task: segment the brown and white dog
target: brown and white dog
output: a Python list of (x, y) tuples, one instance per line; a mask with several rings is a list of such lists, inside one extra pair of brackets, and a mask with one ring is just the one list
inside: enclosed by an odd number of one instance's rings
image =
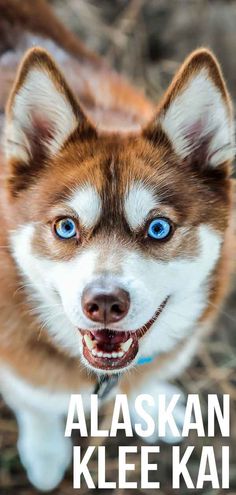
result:
[[(227, 288), (232, 254), (232, 186), (230, 167), (234, 154), (233, 121), (230, 99), (218, 63), (207, 49), (196, 50), (183, 64), (156, 110), (143, 95), (106, 67), (103, 61), (88, 51), (59, 22), (42, 0), (21, 2), (0, 0), (1, 19), (0, 96), (1, 110), (12, 85), (6, 108), (1, 121), (4, 137), (1, 159), (0, 354), (0, 388), (6, 401), (15, 412), (19, 426), (19, 453), (32, 484), (43, 490), (49, 490), (59, 483), (70, 460), (71, 444), (64, 437), (64, 418), (71, 393), (91, 394), (98, 375), (120, 374), (120, 389), (128, 394), (132, 411), (132, 398), (148, 388), (157, 399), (160, 391), (170, 395), (174, 389), (166, 382), (178, 375), (190, 362), (200, 338), (211, 327)], [(35, 43), (42, 47), (28, 50), (15, 77), (16, 67), (24, 52)], [(50, 51), (68, 77), (69, 84), (46, 49)], [(136, 373), (140, 362), (146, 362), (140, 373)]]

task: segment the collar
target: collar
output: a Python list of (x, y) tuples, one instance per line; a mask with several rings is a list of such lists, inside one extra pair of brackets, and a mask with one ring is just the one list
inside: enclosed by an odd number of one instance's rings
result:
[(148, 364), (152, 362), (154, 358), (151, 356), (148, 356), (144, 357), (140, 357), (137, 362), (138, 367), (140, 365)]
[[(93, 393), (98, 395), (98, 399), (103, 399), (107, 397), (111, 390), (116, 386), (118, 382), (119, 376), (118, 374), (112, 375), (104, 374), (99, 377), (95, 386)], [(140, 357), (136, 363), (138, 366), (147, 364), (152, 362), (154, 358), (150, 356), (146, 356), (148, 357)]]

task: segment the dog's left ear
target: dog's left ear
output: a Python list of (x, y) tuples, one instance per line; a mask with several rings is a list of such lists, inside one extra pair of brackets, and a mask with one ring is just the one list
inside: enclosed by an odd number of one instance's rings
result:
[(231, 103), (219, 65), (211, 52), (205, 49), (198, 49), (185, 62), (176, 75), (161, 103), (156, 117), (144, 131), (144, 135), (154, 142), (158, 142), (163, 129), (172, 147), (181, 160), (187, 160), (195, 165), (217, 167), (230, 161), (234, 158), (234, 135)]

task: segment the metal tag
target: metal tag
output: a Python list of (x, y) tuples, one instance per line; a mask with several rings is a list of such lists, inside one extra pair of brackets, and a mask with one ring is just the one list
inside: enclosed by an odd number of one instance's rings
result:
[(119, 376), (120, 375), (117, 374), (113, 375), (103, 375), (98, 379), (97, 383), (93, 392), (95, 394), (97, 394), (99, 399), (104, 399), (117, 384)]

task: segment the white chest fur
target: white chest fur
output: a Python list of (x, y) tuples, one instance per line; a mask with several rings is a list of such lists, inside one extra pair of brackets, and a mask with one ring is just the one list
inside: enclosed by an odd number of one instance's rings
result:
[(13, 410), (19, 409), (29, 408), (43, 414), (66, 415), (71, 394), (76, 392), (82, 394), (85, 407), (85, 409), (89, 408), (91, 390), (73, 390), (65, 392), (59, 392), (54, 390), (50, 390), (45, 387), (36, 387), (19, 377), (9, 368), (5, 366), (0, 366), (0, 391), (3, 395), (6, 402)]

